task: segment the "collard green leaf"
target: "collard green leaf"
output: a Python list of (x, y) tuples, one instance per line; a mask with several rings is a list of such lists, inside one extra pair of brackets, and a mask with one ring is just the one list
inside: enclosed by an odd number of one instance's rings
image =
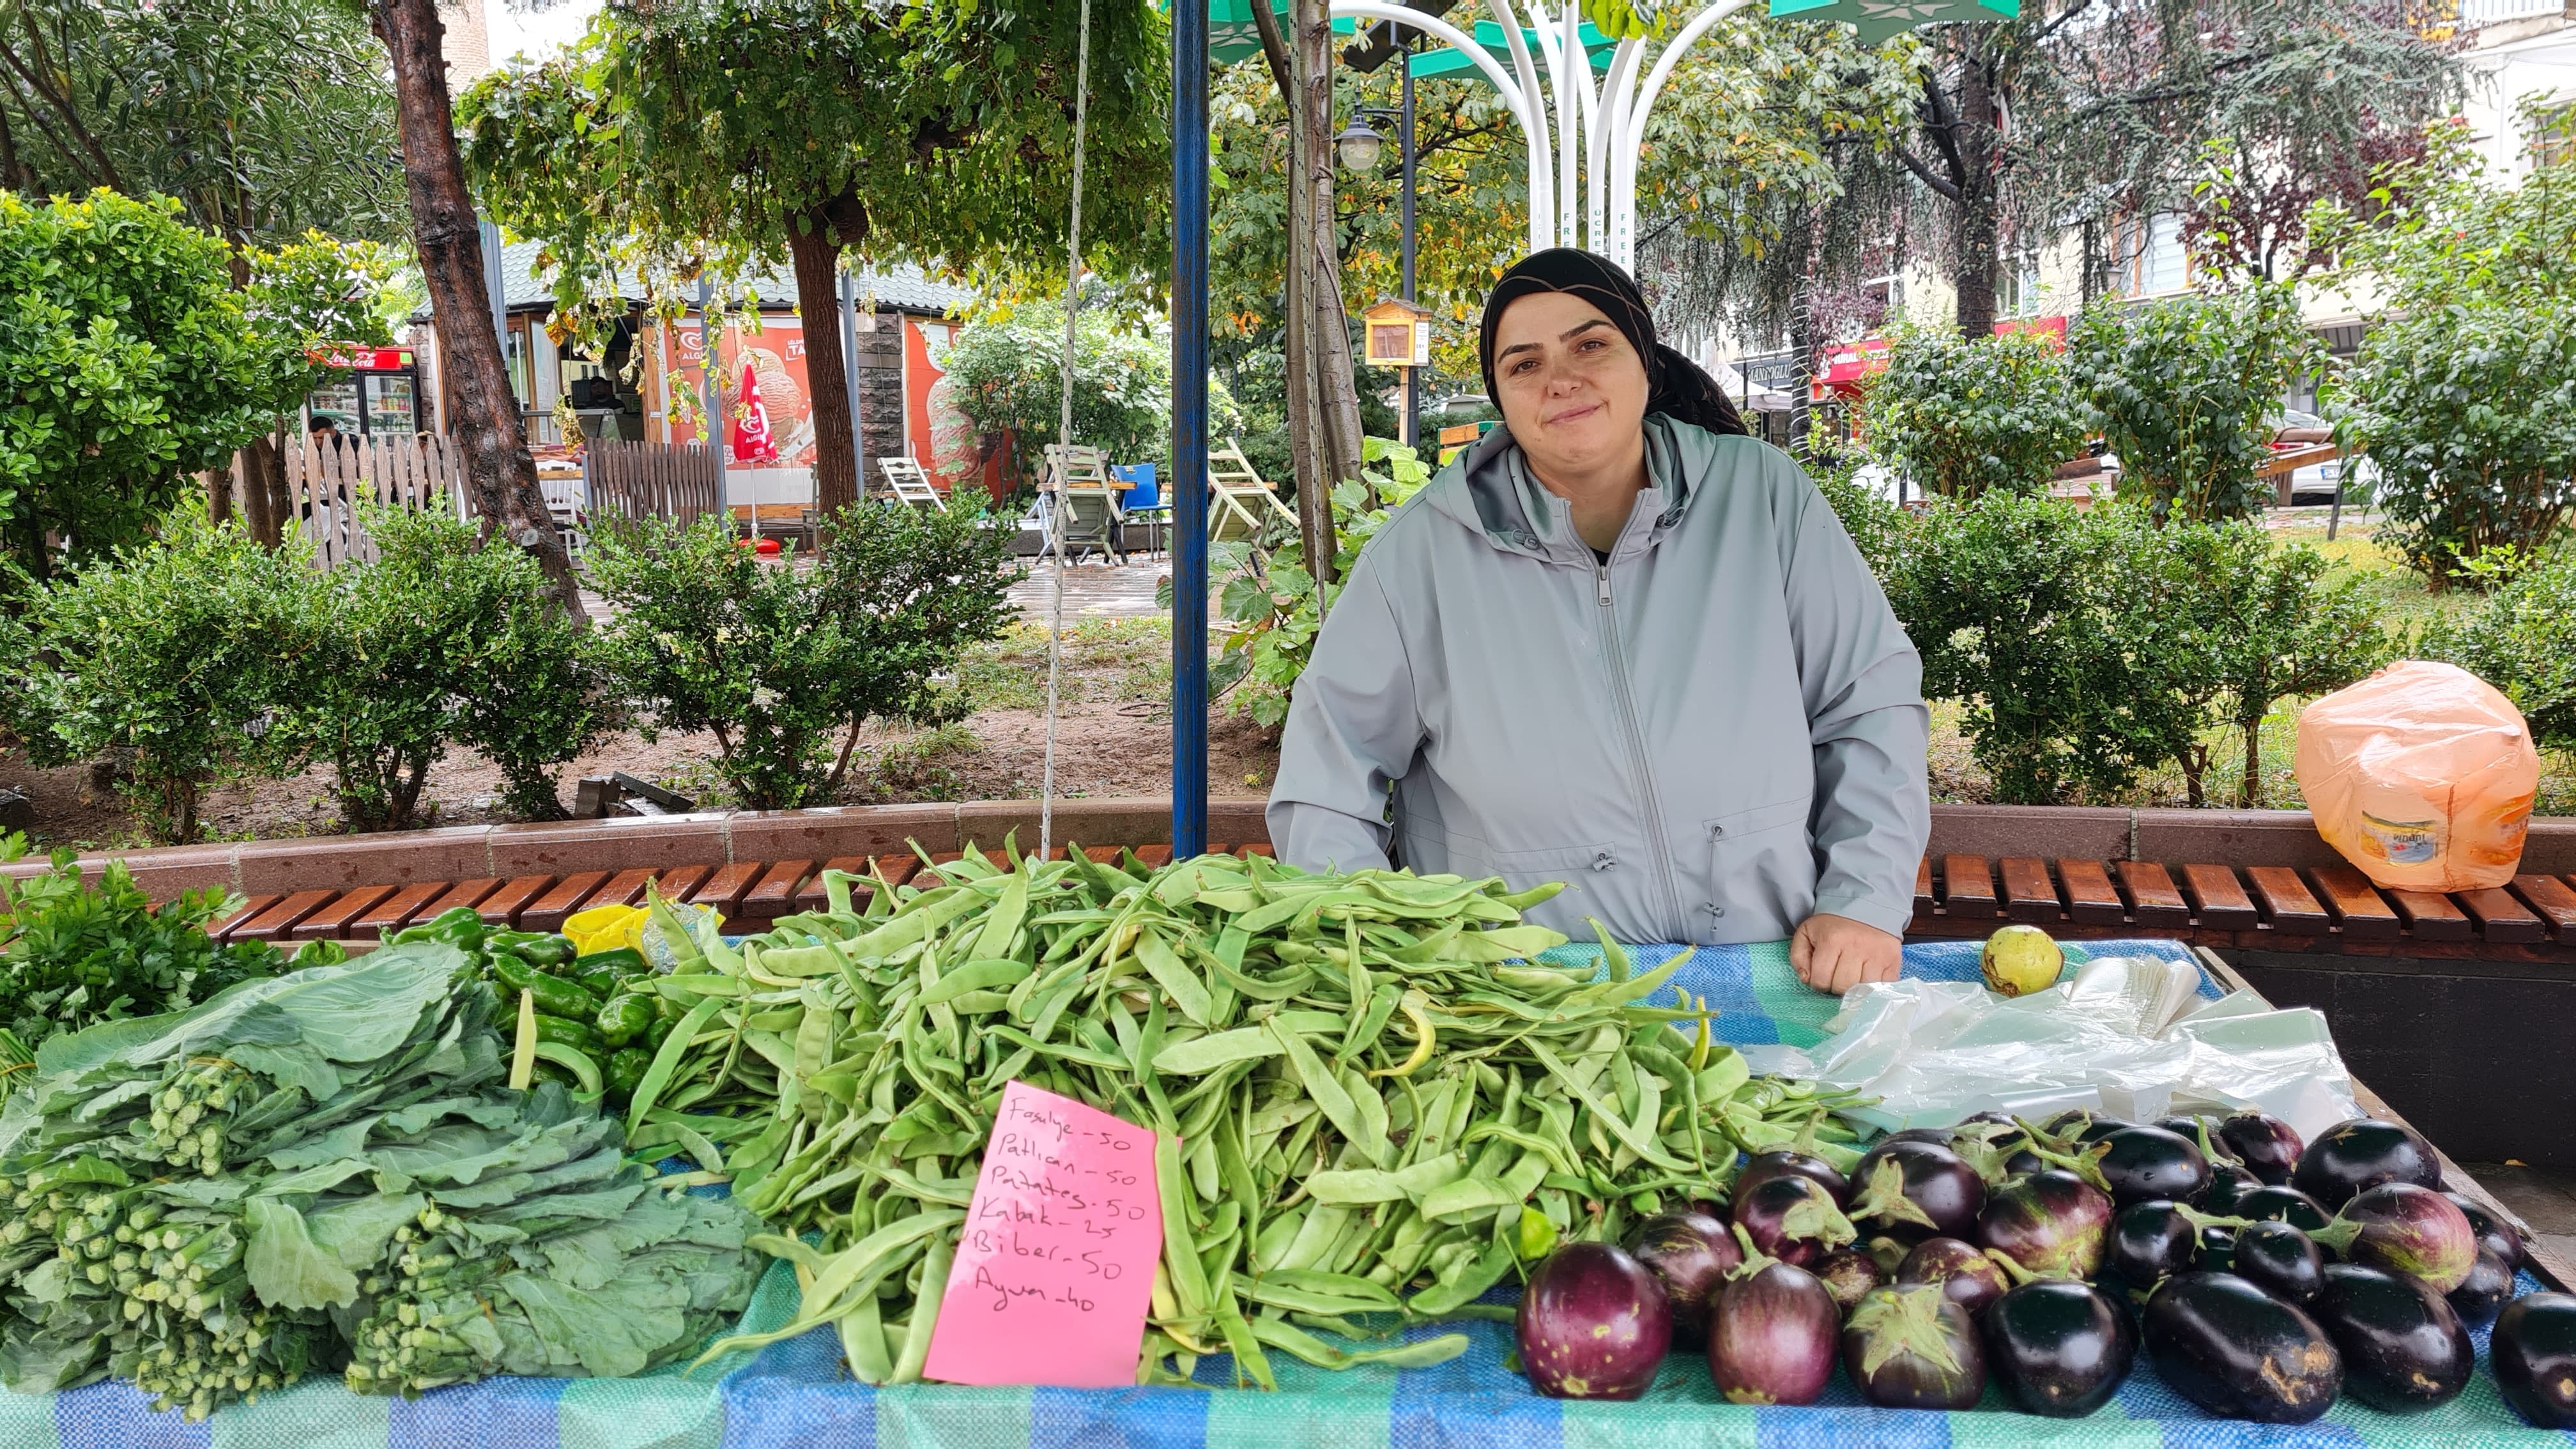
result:
[(244, 1260), (253, 1290), (270, 1305), (293, 1310), (327, 1308), (354, 1301), (359, 1287), (355, 1275), (334, 1255), (315, 1244), (304, 1216), (278, 1197), (254, 1197), (245, 1203), (245, 1218), (251, 1234)]

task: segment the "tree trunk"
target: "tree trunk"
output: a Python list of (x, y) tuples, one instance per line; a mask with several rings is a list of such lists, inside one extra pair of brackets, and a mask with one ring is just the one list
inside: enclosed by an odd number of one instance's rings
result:
[(1956, 322), (1963, 336), (1974, 339), (1993, 335), (2001, 210), (1996, 169), (1999, 134), (1995, 126), (1995, 97), (1992, 85), (1992, 35), (1983, 35), (1969, 46), (1961, 64), (1954, 132), (1961, 161), (1955, 217), (1955, 258)]
[[(1325, 0), (1291, 0), (1289, 45), (1294, 92), (1288, 99), (1292, 118), (1291, 201), (1287, 266), (1295, 277), (1289, 311), (1303, 334), (1289, 356), (1292, 407), (1302, 404), (1307, 457), (1299, 466), (1299, 510), (1305, 565), (1318, 584), (1330, 581), (1337, 540), (1331, 516), (1330, 490), (1338, 480), (1356, 475), (1356, 410), (1345, 328), (1342, 324), (1333, 225), (1332, 34)], [(1344, 394), (1352, 397), (1348, 424), (1340, 414)]]
[(2261, 797), (2261, 729), (2263, 717), (2257, 714), (2253, 719), (2241, 721), (2245, 739), (2244, 777), (2239, 794), (2239, 808), (2251, 809), (2256, 807)]
[(859, 479), (846, 382), (848, 360), (843, 357), (837, 311), (840, 241), (818, 207), (803, 218), (806, 230), (791, 224), (787, 237), (799, 297), (807, 368), (807, 393), (814, 423), (816, 454), (814, 473), (818, 516), (827, 518), (859, 501)]
[(465, 464), (466, 483), (489, 539), (497, 534), (536, 559), (550, 581), (558, 601), (578, 627), (588, 627), (574, 573), (539, 486), (493, 320), (478, 226), (455, 135), (436, 0), (373, 0), (373, 21), (390, 52), (408, 199), (418, 256), (429, 296), (454, 406), (449, 425)]
[(273, 549), (281, 545), (287, 530), (286, 488), (282, 455), (274, 438), (257, 438), (238, 450), (244, 524), (256, 542)]
[(1795, 362), (1795, 382), (1788, 419), (1789, 449), (1795, 456), (1809, 456), (1813, 423), (1812, 378), (1819, 341), (1812, 300), (1811, 282), (1798, 288), (1790, 310), (1789, 341)]

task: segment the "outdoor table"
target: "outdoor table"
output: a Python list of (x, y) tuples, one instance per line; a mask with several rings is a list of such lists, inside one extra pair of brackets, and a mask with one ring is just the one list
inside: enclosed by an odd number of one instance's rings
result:
[[(0, 1449), (288, 1449), (695, 1449), (1284, 1449), (1383, 1445), (1390, 1449), (1773, 1449), (2071, 1443), (2108, 1449), (2468, 1449), (2474, 1445), (2576, 1445), (2576, 1436), (2529, 1428), (2502, 1401), (2487, 1366), (2487, 1332), (2475, 1331), (2479, 1367), (2467, 1391), (2442, 1409), (2406, 1418), (2378, 1413), (2347, 1396), (2315, 1424), (2288, 1428), (2212, 1417), (2166, 1387), (2143, 1358), (2113, 1401), (2088, 1418), (2068, 1422), (2017, 1413), (1992, 1385), (1978, 1410), (1952, 1413), (1868, 1408), (1841, 1373), (1814, 1407), (1748, 1407), (1723, 1402), (1697, 1354), (1671, 1354), (1651, 1392), (1638, 1403), (1566, 1402), (1539, 1397), (1503, 1363), (1513, 1341), (1508, 1324), (1479, 1321), (1408, 1328), (1407, 1338), (1465, 1331), (1472, 1343), (1466, 1355), (1433, 1368), (1318, 1370), (1280, 1353), (1270, 1359), (1280, 1390), (1234, 1389), (1229, 1357), (1202, 1359), (1192, 1387), (1095, 1390), (917, 1385), (874, 1389), (849, 1380), (828, 1327), (688, 1374), (683, 1363), (633, 1380), (498, 1379), (430, 1392), (416, 1401), (353, 1395), (327, 1376), (219, 1413), (202, 1425), (149, 1411), (147, 1395), (116, 1381), (55, 1395), (0, 1394)], [(1796, 982), (1783, 943), (1698, 948), (1673, 981), (1717, 1009), (1716, 1034), (1730, 1044), (1814, 1044), (1837, 1002)], [(1940, 941), (1906, 946), (1904, 975), (1933, 980), (1976, 979), (1977, 944)], [(2069, 956), (2144, 955), (2200, 962), (2204, 997), (2221, 995), (2224, 968), (2170, 940), (2070, 943)], [(791, 1269), (778, 1262), (765, 1277), (741, 1326), (756, 1332), (791, 1321), (798, 1300)], [(1655, 969), (1686, 947), (1631, 948), (1637, 970)], [(1598, 960), (1597, 947), (1567, 946), (1550, 957)], [(2521, 1292), (2546, 1286), (2526, 1271)]]

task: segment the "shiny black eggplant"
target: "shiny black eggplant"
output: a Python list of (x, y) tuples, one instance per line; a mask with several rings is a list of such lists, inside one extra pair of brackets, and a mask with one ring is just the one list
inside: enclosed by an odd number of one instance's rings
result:
[(2143, 1315), (2143, 1346), (2166, 1384), (2217, 1416), (2296, 1425), (2313, 1421), (2332, 1407), (2344, 1379), (2341, 1357), (2331, 1337), (2311, 1317), (2232, 1274), (2195, 1271), (2170, 1278), (2149, 1301)]
[(2234, 1268), (2235, 1230), (2225, 1226), (2211, 1226), (2200, 1229), (2193, 1265), (2197, 1270), (2213, 1272), (2232, 1272)]
[(2260, 1112), (2247, 1112), (2228, 1117), (2218, 1125), (2217, 1134), (2223, 1147), (2252, 1174), (2268, 1185), (2286, 1185), (2306, 1146), (2295, 1129), (2284, 1122)]
[(2447, 1403), (2466, 1387), (2475, 1361), (2469, 1334), (2447, 1301), (2420, 1282), (2355, 1264), (2336, 1264), (2324, 1269), (2324, 1284), (2308, 1308), (2339, 1348), (2345, 1368), (2345, 1391), (2386, 1413), (2416, 1413)]
[(2109, 1230), (2099, 1272), (2105, 1280), (2116, 1278), (2122, 1288), (2141, 1298), (2171, 1275), (2191, 1269), (2198, 1244), (2198, 1230), (2171, 1201), (2151, 1200), (2132, 1204), (2117, 1211)]
[(2519, 1269), (2524, 1259), (2525, 1250), (2519, 1235), (2514, 1228), (2497, 1217), (2485, 1205), (2458, 1192), (2444, 1192), (2444, 1196), (2461, 1209), (2477, 1237), (2481, 1249), (2494, 1255), (2510, 1269)]
[(1980, 1323), (1989, 1373), (2024, 1411), (2051, 1417), (2080, 1417), (2094, 1412), (2115, 1393), (2133, 1366), (2139, 1336), (2131, 1314), (2098, 1289), (2074, 1281), (2038, 1280), (2011, 1289), (1987, 1309)]
[(2260, 1221), (2265, 1220), (2283, 1221), (2306, 1232), (2312, 1232), (2324, 1228), (2332, 1217), (2316, 1200), (2299, 1190), (2283, 1186), (2264, 1186), (2244, 1195), (2233, 1204), (2226, 1215)]
[(2493, 1320), (2513, 1297), (2516, 1289), (2515, 1272), (2492, 1253), (2482, 1250), (2468, 1276), (2445, 1296), (2464, 1323), (2471, 1327), (2484, 1326)]
[(1966, 1160), (1946, 1146), (1919, 1141), (1894, 1141), (1880, 1144), (1862, 1157), (1852, 1175), (1853, 1193), (1845, 1208), (1854, 1223), (1873, 1231), (1897, 1237), (1964, 1237), (1972, 1234), (1986, 1199), (1986, 1184)]
[(2359, 1192), (2385, 1183), (2400, 1182), (2438, 1191), (2443, 1186), (2438, 1158), (2430, 1144), (2410, 1127), (2363, 1117), (2338, 1124), (2307, 1145), (2290, 1176), (2289, 1185), (2305, 1193), (2329, 1211), (2338, 1210)]
[(2304, 1306), (2323, 1285), (2324, 1260), (2321, 1251), (2308, 1235), (2289, 1223), (2265, 1220), (2235, 1231), (2231, 1254), (2232, 1270), (2276, 1297)]
[(2096, 1165), (2117, 1205), (2158, 1199), (2176, 1202), (2196, 1202), (2211, 1184), (2211, 1165), (2198, 1146), (2187, 1138), (2158, 1127), (2132, 1127), (2115, 1132), (2102, 1139), (2108, 1146)]
[(2199, 1199), (2198, 1206), (2207, 1212), (2218, 1215), (2234, 1215), (2235, 1205), (2248, 1195), (2266, 1184), (2244, 1165), (2233, 1161), (2213, 1160), (2210, 1165), (2212, 1180)]
[(1551, 1398), (1635, 1400), (1651, 1386), (1670, 1343), (1671, 1321), (1663, 1282), (1628, 1253), (1610, 1244), (1575, 1242), (1557, 1250), (1531, 1274), (1515, 1318), (1520, 1361), (1534, 1391)]
[(2576, 1296), (2552, 1291), (2527, 1295), (2510, 1303), (2497, 1318), (2490, 1339), (2491, 1367), (2504, 1398), (2524, 1419), (2541, 1428), (2576, 1429)]
[(1842, 1337), (1843, 1365), (1864, 1398), (1883, 1408), (1972, 1409), (1982, 1396), (1987, 1378), (1982, 1346), (1970, 1313), (1931, 1284), (1908, 1288), (1882, 1288), (1869, 1293), (1848, 1319)]

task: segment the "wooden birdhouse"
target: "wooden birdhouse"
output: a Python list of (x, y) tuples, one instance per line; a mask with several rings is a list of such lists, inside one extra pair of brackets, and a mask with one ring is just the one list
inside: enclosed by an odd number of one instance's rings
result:
[(1384, 297), (1364, 312), (1365, 364), (1372, 367), (1412, 368), (1429, 365), (1431, 310), (1400, 300)]

